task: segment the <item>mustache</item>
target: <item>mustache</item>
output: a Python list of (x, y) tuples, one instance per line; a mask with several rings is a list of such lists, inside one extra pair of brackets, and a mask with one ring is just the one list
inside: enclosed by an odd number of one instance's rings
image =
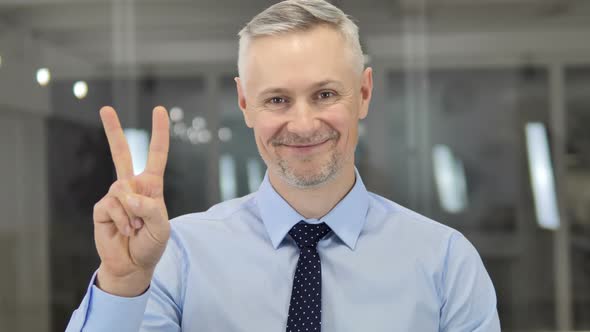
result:
[(337, 139), (340, 135), (336, 130), (330, 130), (332, 131), (315, 133), (311, 136), (307, 137), (302, 137), (298, 135), (291, 133), (287, 133), (283, 135), (275, 137), (270, 140), (270, 144), (273, 146), (286, 145), (313, 145), (318, 144), (331, 139)]

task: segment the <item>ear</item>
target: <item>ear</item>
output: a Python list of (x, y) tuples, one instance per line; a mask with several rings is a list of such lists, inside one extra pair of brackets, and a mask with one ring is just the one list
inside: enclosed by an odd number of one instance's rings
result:
[(370, 102), (372, 95), (373, 84), (372, 69), (371, 67), (367, 67), (362, 73), (361, 92), (361, 102), (359, 115), (359, 119), (363, 119), (367, 116)]
[(239, 107), (243, 114), (246, 125), (250, 128), (252, 128), (253, 127), (252, 122), (252, 118), (251, 120), (249, 114), (247, 111), (247, 106), (246, 99), (241, 79), (239, 77), (235, 77), (234, 79), (236, 83), (237, 92), (238, 96), (238, 103)]

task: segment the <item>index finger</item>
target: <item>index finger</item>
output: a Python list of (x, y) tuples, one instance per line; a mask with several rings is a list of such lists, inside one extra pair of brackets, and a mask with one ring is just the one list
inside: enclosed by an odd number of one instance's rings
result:
[(165, 108), (161, 106), (156, 106), (153, 111), (152, 128), (152, 134), (146, 168), (146, 172), (163, 177), (166, 166), (169, 147), (169, 123), (168, 114)]
[(112, 107), (106, 106), (101, 108), (100, 113), (101, 120), (108, 140), (112, 157), (116, 170), (118, 179), (129, 178), (133, 176), (133, 166), (131, 156), (128, 145), (115, 110)]

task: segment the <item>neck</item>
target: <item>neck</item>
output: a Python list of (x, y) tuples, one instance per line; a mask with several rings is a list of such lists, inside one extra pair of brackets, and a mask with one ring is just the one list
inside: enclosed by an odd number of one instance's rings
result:
[(354, 186), (355, 180), (355, 175), (354, 164), (342, 168), (335, 178), (319, 186), (312, 188), (298, 188), (289, 185), (273, 172), (269, 172), (269, 178), (270, 182), (279, 195), (283, 197), (298, 213), (308, 219), (312, 218), (319, 219), (324, 216), (338, 204)]

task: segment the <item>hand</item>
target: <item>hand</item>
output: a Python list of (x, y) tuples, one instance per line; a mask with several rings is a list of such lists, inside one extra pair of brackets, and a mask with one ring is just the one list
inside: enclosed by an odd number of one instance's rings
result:
[(146, 169), (143, 173), (134, 176), (131, 156), (128, 145), (115, 110), (110, 107), (104, 107), (99, 111), (117, 173), (117, 181), (113, 183), (108, 192), (93, 208), (94, 230), (96, 247), (101, 260), (97, 278), (97, 286), (103, 290), (114, 295), (130, 297), (140, 295), (149, 287), (155, 267), (163, 253), (170, 235), (170, 226), (163, 195), (163, 177), (166, 165), (169, 146), (169, 123), (167, 111), (162, 107), (154, 107), (153, 114), (152, 135)]

